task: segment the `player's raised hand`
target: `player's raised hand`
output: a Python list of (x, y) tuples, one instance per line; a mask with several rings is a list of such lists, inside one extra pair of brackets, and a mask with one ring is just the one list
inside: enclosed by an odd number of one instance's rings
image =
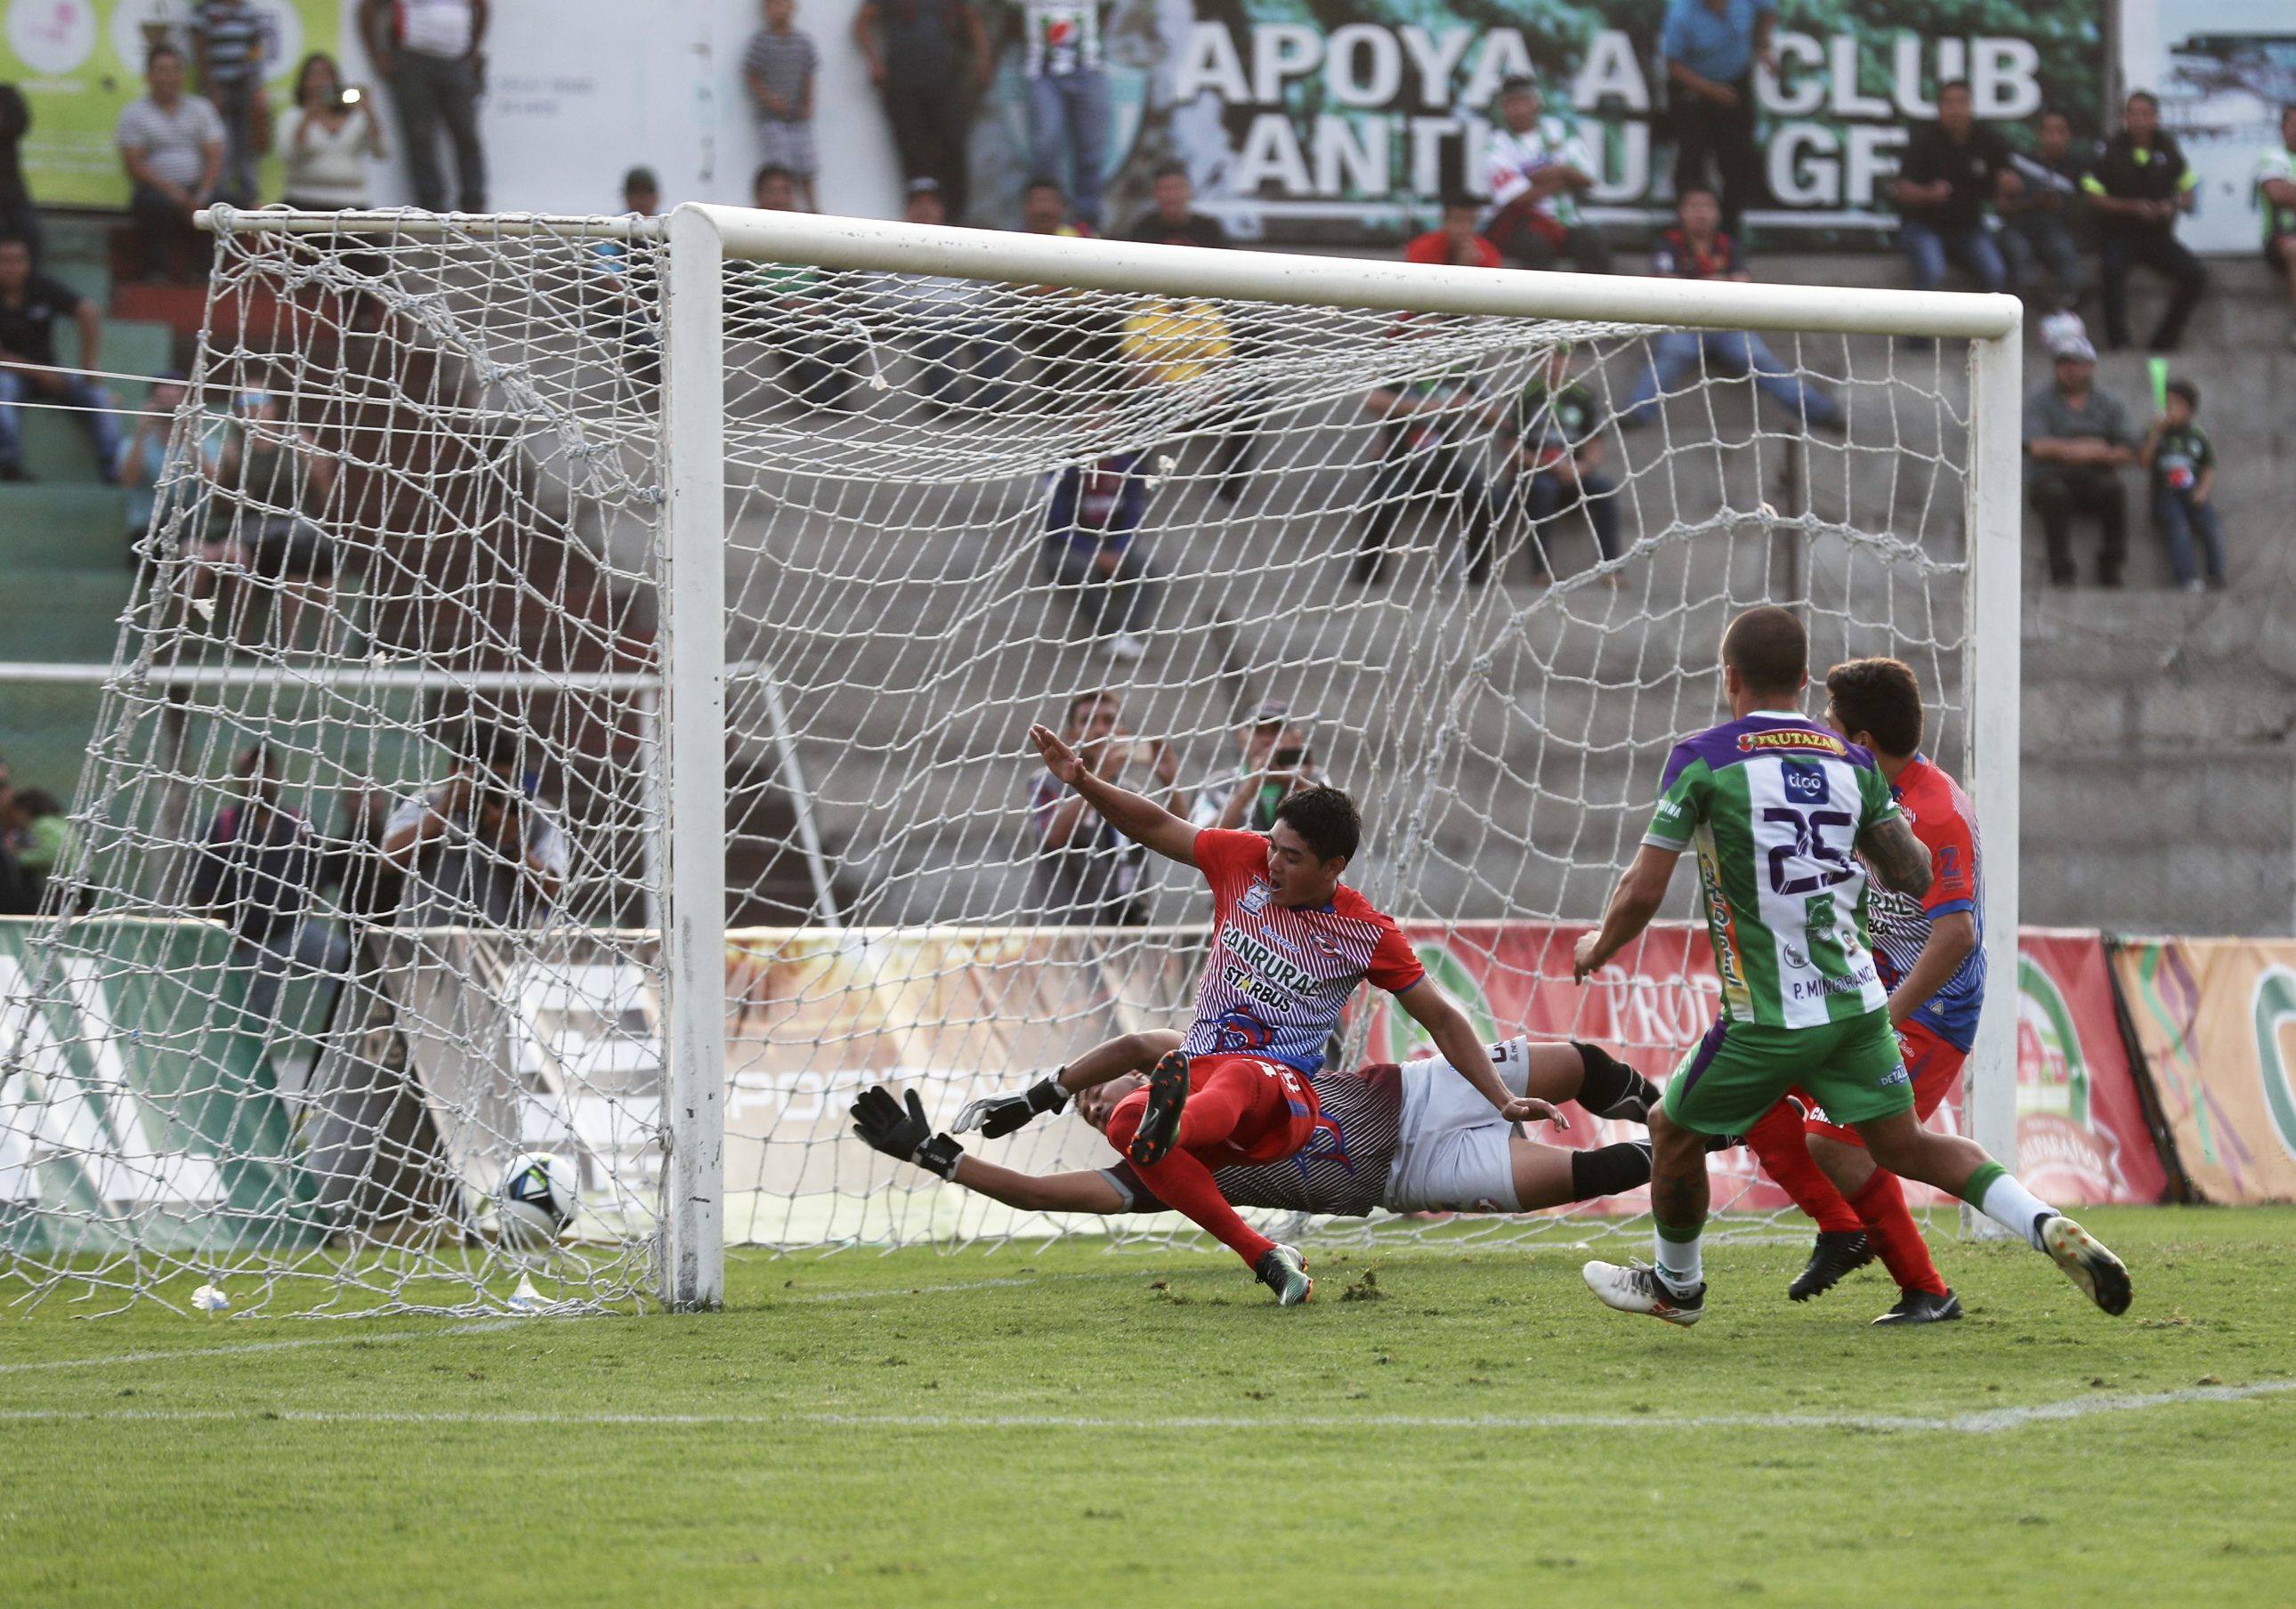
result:
[(1570, 1127), (1568, 1119), (1554, 1104), (1535, 1097), (1519, 1096), (1511, 1099), (1505, 1106), (1500, 1109), (1502, 1117), (1511, 1122), (1549, 1121), (1559, 1131)]
[(1047, 770), (1060, 782), (1074, 787), (1085, 774), (1086, 768), (1078, 753), (1053, 729), (1041, 724), (1032, 724), (1028, 734), (1042, 756)]

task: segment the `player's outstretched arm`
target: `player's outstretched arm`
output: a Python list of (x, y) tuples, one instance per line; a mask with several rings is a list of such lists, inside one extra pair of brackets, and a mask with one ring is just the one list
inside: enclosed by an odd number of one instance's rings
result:
[(1072, 1093), (1097, 1086), (1128, 1072), (1148, 1071), (1167, 1052), (1179, 1047), (1184, 1037), (1169, 1030), (1150, 1030), (1117, 1037), (1090, 1049), (1051, 1079), (1041, 1080), (1024, 1092), (971, 1101), (960, 1112), (952, 1130), (960, 1136), (978, 1127), (988, 1138), (1002, 1137), (1023, 1127), (1039, 1114), (1063, 1111)]
[(882, 1084), (863, 1091), (851, 1108), (855, 1135), (880, 1153), (915, 1165), (1010, 1206), (1027, 1211), (1070, 1211), (1106, 1215), (1123, 1211), (1126, 1203), (1118, 1189), (1098, 1172), (1073, 1172), (1041, 1177), (1025, 1175), (970, 1157), (950, 1134), (933, 1134), (916, 1091), (907, 1091), (905, 1103)]
[(1574, 953), (1574, 980), (1581, 983), (1643, 932), (1661, 907), (1680, 850), (1669, 850), (1647, 842), (1639, 847), (1636, 857), (1622, 874), (1606, 907), (1601, 927), (1580, 939)]
[(1894, 817), (1867, 826), (1856, 841), (1858, 851), (1884, 886), (1893, 891), (1917, 899), (1928, 893), (1932, 879), (1931, 856), (1902, 817)]
[(1430, 978), (1425, 977), (1394, 997), (1397, 1004), (1430, 1032), (1439, 1053), (1452, 1069), (1468, 1080), (1509, 1122), (1550, 1119), (1558, 1129), (1568, 1127), (1567, 1121), (1553, 1104), (1540, 1098), (1512, 1096), (1494, 1069), (1488, 1051), (1463, 1012)]
[(1031, 726), (1029, 735), (1043, 757), (1048, 771), (1058, 780), (1075, 789), (1108, 823), (1128, 838), (1182, 864), (1194, 867), (1195, 827), (1156, 801), (1098, 776), (1056, 732), (1040, 724)]

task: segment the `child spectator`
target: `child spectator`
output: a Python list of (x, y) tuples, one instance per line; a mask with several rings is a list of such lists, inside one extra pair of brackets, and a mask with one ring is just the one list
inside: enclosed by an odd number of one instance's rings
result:
[[(2281, 112), (2281, 143), (2260, 152), (2256, 169), (2256, 201), (2261, 215), (2263, 247), (2266, 260), (2288, 285), (2292, 308), (2296, 308), (2296, 105), (2289, 105)], [(2292, 324), (2288, 337), (2289, 345), (2296, 348), (2296, 324)]]
[(1488, 187), (1498, 209), (1485, 232), (1488, 240), (1505, 257), (1529, 269), (1552, 269), (1565, 254), (1584, 272), (1606, 273), (1612, 267), (1610, 247), (1598, 227), (1582, 219), (1576, 197), (1593, 185), (1593, 161), (1584, 140), (1558, 119), (1544, 115), (1540, 93), (1530, 78), (1508, 79), (1500, 91), (1501, 125), (1489, 132), (1486, 151)]
[(1517, 471), (1508, 513), (1527, 517), (1532, 524), (1533, 580), (1543, 583), (1552, 579), (1550, 534), (1553, 521), (1566, 507), (1582, 507), (1592, 527), (1602, 561), (1615, 560), (1620, 553), (1614, 480), (1599, 471), (1606, 447), (1601, 433), (1606, 422), (1604, 409), (1589, 387), (1570, 374), (1570, 348), (1558, 343), (1517, 398), (1512, 429), (1516, 443)]
[(2070, 226), (2087, 168), (2087, 156), (2074, 148), (2069, 118), (2062, 111), (2050, 107), (2041, 112), (2034, 151), (2030, 154), (2012, 151), (2009, 160), (2019, 187), (2013, 193), (2003, 193), (1996, 205), (2003, 226), (1998, 240), (2018, 291), (2035, 300), (2044, 267), (2057, 279), (2058, 291), (2052, 306), (2062, 310), (2077, 305), (2086, 277)]
[(1406, 246), (1404, 256), (1406, 262), (1439, 266), (1456, 266), (1496, 268), (1505, 266), (1500, 250), (1477, 231), (1480, 206), (1473, 198), (1454, 193), (1443, 198), (1439, 227), (1414, 236)]
[(270, 15), (242, 0), (200, 0), (191, 12), (190, 32), (201, 89), (223, 120), (226, 135), (226, 159), (217, 193), (235, 204), (250, 205), (258, 193), (257, 165), (273, 142), (269, 108), (263, 88), (268, 60), (278, 50), (275, 26)]
[(2208, 283), (2206, 271), (2196, 256), (2175, 238), (2176, 219), (2194, 205), (2198, 179), (2173, 136), (2161, 129), (2157, 98), (2139, 90), (2126, 102), (2123, 130), (2104, 144), (2082, 184), (2098, 217), (2101, 274), (2107, 349), (2122, 349), (2131, 343), (2125, 300), (2129, 268), (2141, 262), (2172, 280), (2172, 298), (2150, 341), (2152, 351), (2173, 351)]
[(743, 78), (758, 113), (762, 162), (788, 169), (803, 210), (816, 211), (816, 179), (819, 165), (812, 122), (819, 56), (812, 38), (792, 29), (797, 0), (763, 0), (764, 28), (752, 36), (742, 60)]
[(1154, 576), (1136, 539), (1147, 501), (1144, 449), (1108, 456), (1088, 464), (1072, 465), (1047, 478), (1048, 501), (1043, 563), (1046, 580), (1074, 590), (1077, 611), (1091, 621), (1095, 639), (1104, 641), (1110, 656), (1124, 662), (1138, 661), (1147, 651), (1138, 634), (1147, 629), (1155, 610)]
[[(2154, 521), (2169, 541), (2171, 564), (2178, 585), (2190, 593), (2226, 584), (2221, 525), (2211, 499), (2217, 464), (2208, 434), (2195, 421), (2200, 392), (2193, 382), (2178, 379), (2167, 382), (2164, 412), (2153, 423), (2137, 457), (2151, 476)], [(2207, 577), (2204, 583), (2194, 564), (2192, 538), (2197, 534), (2204, 546)]]

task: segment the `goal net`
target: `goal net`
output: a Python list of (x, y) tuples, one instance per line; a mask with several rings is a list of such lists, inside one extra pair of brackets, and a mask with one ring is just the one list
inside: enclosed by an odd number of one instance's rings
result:
[[(845, 1108), (866, 1084), (917, 1089), (938, 1125), (1119, 1033), (1185, 1027), (1210, 931), (1202, 888), (1066, 808), (1024, 742), (1029, 722), (1066, 727), (1109, 772), (1203, 821), (1262, 826), (1283, 771), (1313, 772), (1356, 794), (1368, 837), (1350, 872), (1488, 1036), (1595, 1040), (1662, 1080), (1719, 998), (1686, 871), (1652, 934), (1582, 989), (1569, 956), (1640, 839), (1671, 743), (1723, 717), (1714, 664), (1726, 620), (1763, 600), (1802, 613), (1816, 664), (1890, 653), (1922, 677), (1931, 751), (1968, 770), (1995, 856), (1994, 942), (2014, 916), (2015, 315), (1993, 300), (1406, 268), (687, 209), (670, 222), (217, 213), (217, 267), (201, 344), (46, 914), (0, 934), (0, 1268), (13, 1301), (228, 1301), (234, 1312), (573, 1310), (713, 1296), (719, 1243), (766, 1251), (1095, 1233), (1119, 1245), (1187, 1241), (1185, 1222), (1023, 1213), (879, 1157), (851, 1137)], [(1515, 1242), (1612, 1234), (1644, 1209), (1631, 1196), (1534, 1214), (1283, 1220), (1308, 1237)], [(1115, 1154), (1074, 1112), (973, 1149), (1029, 1173), (1111, 1166)], [(1739, 1152), (1715, 1159), (1725, 1233), (1783, 1231), (1782, 1198)], [(1359, 994), (1335, 1055), (1356, 1065), (1423, 1054), (1408, 1021)], [(2008, 1088), (2007, 1018), (1992, 1016), (1972, 1088)], [(1639, 1135), (1573, 1111), (1569, 1145)]]

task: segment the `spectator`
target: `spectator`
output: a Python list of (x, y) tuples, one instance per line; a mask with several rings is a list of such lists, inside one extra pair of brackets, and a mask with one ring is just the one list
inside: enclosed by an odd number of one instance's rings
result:
[(380, 124), (372, 104), (360, 88), (342, 86), (337, 63), (327, 53), (314, 52), (306, 57), (297, 75), (294, 106), (286, 112), (282, 144), (286, 176), (284, 200), (289, 207), (312, 210), (364, 209), (371, 206), (367, 163), (388, 156)]
[[(864, 0), (855, 16), (854, 35), (883, 100), (906, 181), (932, 178), (948, 221), (964, 222), (969, 198), (969, 144), (973, 103), (989, 86), (994, 61), (979, 14), (966, 0)], [(964, 59), (971, 60), (970, 83)]]
[(348, 945), (311, 913), (317, 866), (312, 832), (303, 817), (280, 804), (281, 778), (277, 755), (268, 743), (258, 743), (241, 753), (234, 768), (242, 785), (241, 802), (222, 807), (212, 820), (193, 866), (189, 903), (222, 919), (234, 935), (232, 965), (245, 980), (245, 1007), (250, 1014), (265, 1024), (276, 1016), (281, 989), (291, 974), (340, 973), (348, 959)]
[(225, 157), (226, 129), (214, 107), (202, 97), (184, 93), (184, 61), (175, 46), (161, 45), (149, 52), (145, 71), (148, 94), (122, 109), (115, 136), (132, 189), (130, 209), (141, 238), (146, 277), (154, 283), (171, 279), (176, 250), (187, 248), (195, 280), (206, 277), (210, 242), (193, 223), (193, 214), (215, 196)]
[(817, 211), (816, 181), (819, 166), (813, 124), (819, 53), (811, 37), (793, 29), (796, 0), (762, 0), (765, 26), (751, 36), (742, 60), (743, 79), (758, 119), (760, 155), (764, 164), (781, 167), (791, 174), (797, 199), (805, 211)]
[(405, 878), (395, 921), (402, 928), (482, 924), (500, 928), (542, 925), (560, 898), (569, 865), (566, 839), (554, 816), (537, 797), (533, 782), (523, 772), (523, 746), (514, 732), (474, 725), (461, 733), (460, 751), (447, 781), (397, 805), (385, 824), (381, 851), (389, 866)]
[[(1456, 509), (1463, 521), (1463, 569), (1470, 585), (1487, 584), (1491, 570), (1492, 510), (1487, 483), (1469, 457), (1470, 446), (1463, 438), (1470, 425), (1500, 423), (1469, 371), (1462, 367), (1375, 390), (1365, 400), (1364, 410), (1383, 420), (1379, 462), (1370, 487), (1370, 512), (1351, 577), (1360, 586), (1383, 581), (1397, 524), (1406, 513), (1422, 523), (1447, 509)], [(1433, 322), (1409, 321), (1407, 316), (1394, 326), (1407, 340), (1416, 330), (1436, 327)]]
[(69, 867), (78, 838), (60, 800), (43, 789), (27, 789), (15, 792), (15, 813), (20, 822), (18, 859), (23, 871), (45, 885), (55, 876), (58, 866)]
[(1753, 70), (1758, 62), (1775, 73), (1778, 65), (1770, 44), (1776, 20), (1775, 0), (1669, 0), (1659, 42), (1673, 105), (1672, 124), (1677, 148), (1673, 179), (1677, 197), (1718, 182), (1722, 205), (1721, 231), (1734, 239), (1742, 238), (1744, 211), (1761, 193), (1761, 167), (1755, 139), (1756, 98)]
[[(1041, 770), (1029, 784), (1028, 805), (1030, 824), (1037, 835), (1039, 896), (1048, 915), (1065, 924), (1142, 926), (1150, 923), (1145, 849), (1110, 825), (1071, 789)], [(1147, 773), (1132, 785), (1153, 794), (1174, 814), (1186, 813), (1186, 799), (1177, 784), (1177, 756), (1160, 740), (1141, 741), (1131, 736), (1121, 720), (1121, 702), (1114, 692), (1092, 692), (1070, 700), (1062, 734), (1095, 774), (1114, 782), (1129, 768)]]
[[(1811, 428), (1833, 431), (1847, 428), (1841, 406), (1817, 386), (1786, 369), (1759, 335), (1748, 332), (1671, 331), (1653, 339), (1652, 366), (1644, 372), (1619, 421), (1622, 428), (1636, 429), (1658, 416), (1660, 397), (1700, 356), (1728, 377), (1750, 375), (1759, 390)], [(1677, 226), (1664, 234), (1653, 256), (1653, 272), (1661, 276), (1744, 282), (1751, 279), (1739, 241), (1719, 228), (1720, 207), (1712, 191), (1694, 185), (1677, 201)]]
[(286, 652), (298, 649), (306, 612), (316, 616), (316, 650), (329, 651), (336, 547), (321, 522), (338, 477), (337, 459), (321, 449), (310, 431), (286, 421), (278, 398), (258, 390), (239, 397), (237, 423), (226, 442), (218, 477), (224, 493), (216, 518), (227, 522), (230, 559), (277, 594), (272, 622), (273, 645)]
[(1195, 827), (1266, 833), (1273, 829), (1275, 807), (1295, 789), (1319, 784), (1324, 779), (1312, 754), (1308, 730), (1291, 722), (1286, 704), (1273, 700), (1259, 707), (1251, 722), (1237, 728), (1234, 735), (1241, 759), (1230, 780), (1208, 786), (1199, 794), (1188, 818)]
[[(2138, 462), (2150, 474), (2154, 521), (2168, 538), (2172, 569), (2178, 585), (2190, 593), (2226, 585), (2223, 533), (2212, 497), (2217, 466), (2212, 444), (2195, 417), (2199, 402), (2199, 390), (2190, 380), (2176, 379), (2166, 383), (2164, 411), (2152, 425), (2138, 454)], [(2204, 582), (2194, 562), (2192, 540), (2196, 534), (2203, 545), (2207, 575)]]
[(1484, 233), (1504, 256), (1529, 269), (1551, 269), (1567, 254), (1582, 272), (1611, 272), (1611, 250), (1598, 227), (1582, 219), (1576, 197), (1593, 185), (1593, 160), (1583, 140), (1558, 118), (1544, 116), (1538, 87), (1529, 78), (1513, 78), (1503, 86), (1500, 97), (1502, 125), (1489, 132), (1486, 147), (1487, 183), (1497, 210)]
[(389, 923), (396, 913), (403, 890), (404, 875), (383, 857), (382, 845), (394, 804), (388, 792), (368, 783), (343, 790), (339, 797), (343, 821), (340, 837), (321, 856), (316, 886), (321, 890), (335, 889), (338, 907), (353, 924)]
[(1918, 130), (1906, 149), (1895, 186), (1901, 247), (1912, 263), (1917, 288), (1935, 291), (1945, 283), (1948, 257), (1961, 263), (1983, 291), (2000, 291), (2007, 286), (2007, 270), (1985, 220), (1988, 201), (2020, 192), (2007, 147), (1996, 129), (1975, 122), (1971, 88), (1965, 82), (1952, 79), (1937, 91), (1938, 119)]
[(1517, 398), (1511, 429), (1515, 441), (1516, 467), (1513, 489), (1506, 500), (1510, 515), (1519, 514), (1532, 522), (1533, 579), (1543, 584), (1552, 579), (1550, 534), (1553, 521), (1565, 507), (1583, 507), (1594, 532), (1601, 561), (1616, 560), (1620, 553), (1615, 481), (1603, 472), (1604, 409), (1589, 387), (1570, 374), (1570, 347), (1558, 342)]
[(409, 174), (418, 207), (436, 213), (448, 209), (448, 190), (439, 156), (441, 127), (454, 151), (459, 211), (485, 212), (488, 173), (476, 117), (485, 67), (481, 48), (488, 21), (490, 0), (361, 0), (362, 35), (376, 71), (391, 88), (406, 145)]
[(1136, 242), (1226, 249), (1234, 243), (1220, 220), (1193, 209), (1193, 188), (1185, 164), (1168, 160), (1155, 168), (1152, 180), (1152, 207), (1136, 221), (1125, 237)]
[[(1001, 399), (1009, 356), (987, 310), (984, 290), (973, 282), (947, 276), (888, 275), (883, 291), (895, 314), (920, 332), (916, 348), (921, 387), (930, 409), (943, 410), (968, 404), (994, 407)], [(948, 222), (939, 180), (928, 175), (908, 180), (904, 220), (930, 227)]]
[(1147, 630), (1156, 608), (1156, 576), (1136, 540), (1147, 504), (1146, 450), (1136, 449), (1070, 466), (1046, 478), (1048, 500), (1042, 569), (1048, 582), (1074, 590), (1077, 612), (1091, 622), (1095, 640), (1105, 641), (1110, 656), (1124, 662), (1138, 661), (1147, 650), (1138, 633)]
[[(2280, 121), (2281, 143), (2261, 152), (2258, 160), (2255, 183), (2257, 202), (2261, 215), (2263, 246), (2266, 260), (2288, 286), (2292, 309), (2296, 309), (2296, 103), (2283, 110)], [(2296, 348), (2296, 323), (2292, 323), (2287, 341)]]
[[(800, 406), (811, 410), (840, 410), (846, 406), (853, 366), (861, 360), (861, 345), (841, 338), (830, 307), (821, 295), (820, 270), (808, 266), (760, 263), (752, 271), (752, 282), (772, 314), (744, 331), (772, 351), (782, 369), (783, 385)], [(753, 181), (753, 202), (761, 210), (797, 211), (797, 176), (785, 168), (769, 163), (759, 168)]]
[[(636, 384), (649, 387), (659, 382), (660, 369), (660, 340), (658, 269), (652, 253), (633, 254), (626, 240), (603, 237), (594, 243), (591, 257), (598, 276), (601, 334), (620, 351), (623, 373)], [(643, 218), (656, 217), (661, 209), (659, 182), (652, 169), (640, 165), (626, 171), (620, 190), (623, 213)]]
[(32, 125), (29, 103), (14, 84), (0, 84), (0, 232), (25, 241), (31, 250), (36, 267), (45, 252), (45, 238), (38, 213), (24, 177), (21, 164), (21, 142)]
[(2136, 444), (2124, 406), (2114, 396), (2094, 386), (2095, 349), (2084, 336), (2062, 339), (2054, 354), (2054, 378), (2030, 393), (2024, 406), (2023, 431), (2029, 497), (2044, 523), (2052, 584), (2070, 587), (2078, 576), (2070, 548), (2070, 521), (2074, 512), (2095, 514), (2100, 524), (2099, 580), (2106, 587), (2120, 587), (2127, 550), (2125, 493), (2117, 469), (2136, 460)]
[[(127, 488), (128, 567), (138, 569), (158, 507), (158, 487), (168, 465), (171, 437), (177, 415), (189, 393), (183, 372), (174, 370), (157, 377), (120, 458), (119, 482)], [(187, 449), (198, 457), (197, 472), (179, 478), (176, 504), (187, 511), (187, 524), (193, 524), (209, 488), (218, 480), (225, 436), (217, 431), (187, 431)]]
[(2085, 275), (2070, 226), (2087, 168), (2087, 157), (2073, 147), (2070, 120), (2064, 111), (2051, 107), (2041, 113), (2033, 153), (2010, 152), (2010, 170), (2017, 181), (2013, 189), (2005, 186), (1996, 203), (2003, 226), (1997, 242), (2019, 293), (2038, 303), (2041, 272), (2045, 267), (2057, 279), (2058, 291), (2052, 306), (2061, 310), (2075, 307), (2085, 286)]
[(200, 89), (215, 108), (226, 129), (226, 158), (216, 191), (218, 197), (237, 205), (251, 205), (258, 193), (258, 163), (272, 144), (270, 107), (264, 87), (268, 61), (279, 50), (275, 28), (271, 16), (242, 0), (198, 0), (192, 12), (189, 29)]
[(19, 404), (31, 399), (71, 409), (94, 449), (99, 476), (108, 483), (118, 480), (121, 436), (111, 392), (86, 374), (58, 366), (54, 329), (59, 317), (73, 317), (79, 330), (79, 370), (101, 370), (101, 316), (94, 303), (61, 282), (33, 271), (30, 245), (18, 238), (0, 236), (0, 480), (21, 481), (30, 479), (20, 459)]
[(39, 880), (23, 869), (18, 856), (24, 841), (20, 820), (20, 807), (6, 762), (0, 760), (0, 915), (26, 915), (37, 914), (42, 891)]
[(1023, 70), (1029, 86), (1033, 177), (1060, 181), (1065, 168), (1078, 219), (1097, 232), (1110, 115), (1109, 91), (1103, 70), (1098, 0), (1021, 0), (1022, 20), (1025, 33)]
[(1419, 264), (1497, 268), (1505, 265), (1499, 250), (1477, 230), (1480, 207), (1473, 198), (1455, 193), (1443, 198), (1439, 226), (1414, 237), (1405, 247), (1405, 261)]
[(2126, 103), (2122, 131), (2103, 144), (2082, 185), (2097, 216), (2105, 334), (2108, 349), (2124, 349), (2130, 342), (2126, 301), (2127, 279), (2131, 266), (2142, 263), (2172, 280), (2171, 300), (2149, 343), (2152, 351), (2174, 351), (2207, 283), (2207, 273), (2198, 259), (2174, 236), (2177, 217), (2194, 205), (2198, 180), (2173, 136), (2160, 128), (2158, 102), (2151, 94), (2138, 90)]
[(1022, 201), (1022, 232), (1076, 238), (1097, 238), (1097, 231), (1091, 224), (1071, 217), (1067, 194), (1057, 181), (1042, 177), (1031, 180), (1024, 188)]

